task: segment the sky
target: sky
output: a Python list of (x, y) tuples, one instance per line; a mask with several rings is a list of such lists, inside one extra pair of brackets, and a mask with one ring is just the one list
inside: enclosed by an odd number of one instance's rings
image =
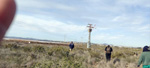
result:
[(13, 23), (9, 29), (6, 35), (7, 36), (30, 38), (42, 39), (60, 41), (68, 41), (87, 42), (88, 40), (88, 30), (87, 25), (92, 23), (95, 27), (92, 32), (91, 37), (91, 41), (92, 43), (105, 44), (103, 43), (111, 44), (119, 46), (141, 47), (142, 47), (146, 45), (150, 45), (150, 0), (16, 0), (17, 8), (16, 16), (15, 17)]

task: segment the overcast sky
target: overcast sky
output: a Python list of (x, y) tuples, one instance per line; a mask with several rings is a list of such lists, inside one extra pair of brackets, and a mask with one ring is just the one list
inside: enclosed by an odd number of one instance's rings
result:
[(8, 32), (6, 36), (11, 36), (29, 38), (45, 39), (50, 40), (67, 41), (71, 41), (86, 42), (88, 39), (88, 31), (86, 26), (89, 23), (93, 24), (93, 26), (96, 25), (95, 28), (92, 33), (92, 43), (97, 43), (101, 44), (105, 43), (112, 44), (120, 46), (139, 46), (150, 45), (150, 0), (16, 0), (17, 5), (18, 9), (17, 8), (16, 16), (11, 27)]

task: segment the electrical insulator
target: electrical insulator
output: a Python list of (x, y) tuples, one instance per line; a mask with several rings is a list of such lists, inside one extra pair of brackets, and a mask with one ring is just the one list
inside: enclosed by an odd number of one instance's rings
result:
[(92, 29), (89, 29), (89, 32), (92, 32)]

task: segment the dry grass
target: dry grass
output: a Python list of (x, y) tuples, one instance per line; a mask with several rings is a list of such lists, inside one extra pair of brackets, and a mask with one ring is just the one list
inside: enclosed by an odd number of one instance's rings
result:
[(71, 52), (69, 52), (69, 50), (68, 46), (56, 46), (58, 45), (53, 46), (44, 44), (32, 44), (11, 42), (7, 42), (3, 41), (2, 44), (2, 46), (0, 48), (0, 68), (137, 68), (137, 63), (139, 56), (134, 56), (134, 53), (138, 53), (139, 54), (141, 53), (141, 49), (129, 48), (121, 47), (123, 48), (117, 47), (113, 47), (112, 60), (109, 62), (107, 62), (106, 63), (104, 50), (105, 46), (101, 45), (92, 45), (91, 49), (87, 49), (85, 45), (86, 44), (74, 44), (76, 45), (74, 50)]

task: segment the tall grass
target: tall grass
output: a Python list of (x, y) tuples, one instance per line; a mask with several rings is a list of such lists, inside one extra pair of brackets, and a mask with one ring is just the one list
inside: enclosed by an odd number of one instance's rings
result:
[[(74, 50), (70, 52), (68, 46), (56, 46), (58, 45), (53, 46), (49, 45), (31, 44), (18, 44), (14, 42), (12, 43), (8, 42), (4, 42), (0, 48), (0, 68), (136, 68), (137, 63), (138, 59), (139, 56), (134, 56), (134, 52), (138, 53), (139, 54), (141, 53), (141, 49), (127, 48), (113, 47), (112, 60), (109, 62), (107, 62), (106, 63), (104, 50), (105, 46), (101, 45), (92, 45), (91, 49), (87, 49), (85, 45), (76, 44), (75, 49), (72, 49)], [(119, 60), (116, 60), (117, 59)]]

